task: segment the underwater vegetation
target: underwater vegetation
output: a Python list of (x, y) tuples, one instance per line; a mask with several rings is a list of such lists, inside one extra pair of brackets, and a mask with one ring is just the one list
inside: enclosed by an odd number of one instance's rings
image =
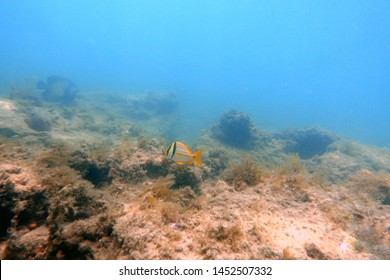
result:
[(237, 246), (239, 241), (243, 236), (243, 234), (241, 226), (237, 224), (235, 224), (231, 226), (224, 226), (220, 225), (214, 228), (215, 227), (208, 228), (207, 234), (209, 238), (214, 239), (218, 241), (226, 243), (231, 246), (233, 246), (233, 249), (237, 249), (236, 246)]
[(382, 173), (376, 174), (366, 171), (362, 171), (350, 177), (349, 182), (354, 189), (358, 195), (362, 196), (362, 199), (367, 199), (366, 194), (369, 198), (378, 202), (382, 205), (390, 205), (390, 177), (387, 175)]
[(261, 181), (262, 177), (264, 174), (264, 168), (259, 165), (254, 159), (248, 156), (244, 156), (241, 162), (237, 164), (231, 164), (227, 169), (224, 174), (224, 180), (238, 190), (246, 186), (253, 186), (257, 184)]
[(184, 216), (186, 211), (190, 209), (201, 209), (202, 206), (199, 198), (193, 190), (189, 187), (177, 189), (172, 188), (175, 182), (172, 175), (170, 176), (162, 177), (154, 181), (151, 187), (145, 190), (145, 192), (141, 195), (143, 198), (143, 202), (140, 207), (143, 209), (153, 209), (158, 208), (161, 214), (162, 221), (167, 224), (172, 223), (180, 223)]

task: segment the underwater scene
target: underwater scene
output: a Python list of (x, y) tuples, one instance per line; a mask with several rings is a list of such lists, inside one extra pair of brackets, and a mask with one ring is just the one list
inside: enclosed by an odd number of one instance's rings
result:
[(305, 1), (274, 1), (170, 0), (164, 1), (17, 0), (0, 2), (0, 259), (201, 260), (239, 259), (244, 260), (268, 259), (277, 260), (390, 259), (390, 2), (385, 0)]

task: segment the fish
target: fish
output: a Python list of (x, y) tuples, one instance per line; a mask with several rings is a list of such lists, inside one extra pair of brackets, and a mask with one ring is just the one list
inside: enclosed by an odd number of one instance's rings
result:
[(49, 76), (46, 82), (40, 80), (37, 84), (37, 89), (42, 90), (42, 98), (47, 101), (55, 102), (68, 103), (72, 103), (74, 100), (78, 92), (77, 86), (73, 82), (66, 78), (58, 76)]
[(194, 153), (191, 150), (187, 145), (181, 142), (177, 141), (172, 143), (166, 151), (165, 155), (169, 158), (173, 160), (178, 164), (180, 165), (185, 164), (194, 164), (200, 167), (202, 166), (201, 156), (202, 154), (202, 150), (199, 150)]

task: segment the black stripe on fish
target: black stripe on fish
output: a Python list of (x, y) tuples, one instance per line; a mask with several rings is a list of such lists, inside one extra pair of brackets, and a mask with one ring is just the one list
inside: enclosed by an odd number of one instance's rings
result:
[(173, 158), (174, 154), (175, 156), (176, 148), (176, 143), (175, 141), (172, 154), (171, 158)]
[(166, 155), (167, 157), (173, 145), (172, 143), (166, 151)]

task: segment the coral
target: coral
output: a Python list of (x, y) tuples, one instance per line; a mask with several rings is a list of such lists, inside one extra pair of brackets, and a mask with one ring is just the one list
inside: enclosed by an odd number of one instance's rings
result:
[(37, 113), (33, 112), (26, 115), (25, 121), (29, 128), (30, 128), (33, 130), (41, 132), (46, 131), (51, 131), (52, 126), (51, 121), (41, 115), (40, 115)]
[(322, 155), (327, 152), (329, 146), (338, 139), (336, 136), (319, 128), (313, 127), (315, 128), (299, 129), (292, 129), (273, 135), (278, 139), (282, 139), (285, 143), (285, 147), (284, 149), (286, 153), (297, 153), (302, 159), (306, 159)]
[(223, 177), (226, 182), (231, 185), (237, 190), (242, 189), (245, 185), (249, 186), (253, 186), (259, 183), (264, 173), (264, 169), (252, 158), (245, 156), (242, 161), (238, 164), (234, 164), (230, 165), (226, 172), (225, 172)]
[(243, 149), (248, 149), (252, 147), (257, 139), (256, 130), (249, 116), (233, 109), (223, 114), (218, 125), (214, 126), (211, 130), (213, 137), (226, 144), (235, 147)]

